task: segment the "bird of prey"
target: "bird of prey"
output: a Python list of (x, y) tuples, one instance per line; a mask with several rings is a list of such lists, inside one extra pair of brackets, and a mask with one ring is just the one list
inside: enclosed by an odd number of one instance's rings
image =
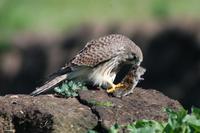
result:
[[(49, 79), (45, 84), (37, 89), (30, 94), (34, 96), (38, 95), (51, 89), (57, 86), (65, 80), (69, 80), (85, 82), (89, 82), (93, 84), (101, 87), (106, 88), (108, 93), (113, 93), (117, 88), (121, 88), (124, 86), (120, 82), (131, 70), (138, 68), (143, 60), (143, 55), (141, 49), (131, 40), (127, 37), (123, 35), (119, 34), (112, 34), (107, 36), (101, 37), (97, 39), (89, 41), (81, 51), (71, 60), (63, 67), (57, 72), (53, 74), (53, 78)], [(122, 76), (118, 79), (118, 83), (115, 84), (114, 82), (118, 74)]]

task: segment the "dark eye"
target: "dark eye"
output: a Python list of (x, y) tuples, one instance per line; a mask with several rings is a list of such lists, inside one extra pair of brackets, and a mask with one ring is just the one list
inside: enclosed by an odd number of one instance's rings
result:
[(136, 55), (135, 54), (131, 54), (131, 56), (130, 54), (128, 60), (131, 61), (136, 61), (137, 59)]
[(134, 54), (133, 59), (133, 60), (137, 60), (138, 59)]

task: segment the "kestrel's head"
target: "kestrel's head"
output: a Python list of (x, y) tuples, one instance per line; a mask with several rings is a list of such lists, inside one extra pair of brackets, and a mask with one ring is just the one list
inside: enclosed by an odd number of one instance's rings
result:
[(139, 46), (138, 46), (131, 40), (127, 37), (122, 35), (120, 35), (122, 39), (124, 44), (125, 44), (126, 48), (126, 49), (128, 52), (128, 60), (133, 64), (136, 66), (140, 66), (140, 65), (143, 60), (143, 54)]
[(131, 47), (131, 51), (133, 55), (133, 62), (136, 66), (140, 66), (140, 65), (143, 60), (143, 55), (141, 50), (138, 46), (134, 44), (134, 45), (135, 46)]

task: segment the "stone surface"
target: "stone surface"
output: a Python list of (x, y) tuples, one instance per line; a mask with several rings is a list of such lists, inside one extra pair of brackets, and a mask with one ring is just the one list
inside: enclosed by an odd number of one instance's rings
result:
[(100, 122), (102, 127), (106, 129), (117, 123), (121, 125), (125, 125), (139, 119), (145, 119), (152, 120), (165, 121), (167, 120), (167, 116), (165, 112), (164, 113), (164, 108), (168, 107), (176, 110), (182, 107), (180, 103), (165, 96), (161, 93), (157, 91), (153, 90), (146, 90), (138, 88), (136, 88), (133, 94), (127, 96), (122, 98), (110, 97), (105, 91), (101, 90), (91, 91), (91, 90), (79, 92), (79, 96), (80, 100), (81, 101), (85, 104), (88, 104), (99, 117)]
[(168, 107), (176, 110), (182, 107), (180, 103), (165, 96), (161, 93), (157, 91), (153, 90), (147, 90), (139, 88), (136, 88), (133, 93), (127, 96), (121, 98), (113, 97), (112, 95), (108, 95), (105, 90), (91, 90), (83, 91), (79, 92), (79, 96), (76, 98), (59, 98), (52, 95), (45, 95), (34, 97), (26, 95), (9, 95), (0, 97), (0, 132), (19, 133), (40, 133), (44, 132), (46, 133), (51, 132), (60, 133), (64, 132), (77, 133), (82, 133), (86, 132), (90, 129), (94, 129), (100, 132), (104, 132), (113, 125), (117, 123), (121, 125), (125, 125), (131, 123), (136, 120), (143, 119), (163, 121), (167, 121), (167, 116), (163, 109)]
[(84, 105), (80, 104), (76, 98), (70, 98), (66, 99), (62, 98), (57, 98), (52, 95), (47, 95), (43, 96), (33, 97), (25, 95), (9, 95), (11, 96), (0, 97), (0, 132), (14, 132), (27, 133), (52, 132), (60, 133), (61, 132), (68, 132), (72, 133), (79, 132), (86, 132), (90, 129), (93, 129), (97, 124), (98, 120), (96, 115), (92, 113), (90, 108)]

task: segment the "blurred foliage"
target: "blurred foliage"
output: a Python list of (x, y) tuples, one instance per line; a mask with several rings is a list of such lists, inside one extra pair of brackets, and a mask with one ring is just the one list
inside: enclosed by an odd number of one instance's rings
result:
[(60, 31), (65, 30), (70, 27), (85, 22), (89, 22), (93, 21), (97, 22), (120, 21), (127, 21), (131, 20), (134, 21), (142, 19), (148, 19), (153, 17), (153, 16), (157, 17), (174, 16), (181, 16), (185, 17), (185, 15), (199, 17), (200, 1), (196, 0), (186, 0), (178, 1), (170, 0), (166, 1), (162, 0), (143, 0), (139, 1), (133, 0), (100, 0), (102, 1), (96, 0), (42, 0), (38, 1), (28, 0), (0, 0), (0, 32), (1, 36), (8, 36), (16, 32), (25, 30), (32, 31), (42, 31), (46, 32), (51, 31)]
[(0, 54), (7, 51), (11, 49), (11, 45), (7, 42), (4, 41), (0, 41)]
[[(192, 110), (191, 114), (188, 114), (186, 110), (182, 109), (176, 112), (170, 109), (166, 109), (166, 111), (168, 115), (168, 122), (160, 122), (153, 120), (140, 120), (133, 122), (133, 123), (126, 126), (121, 126), (117, 124), (113, 125), (109, 130), (109, 133), (118, 133), (118, 131), (122, 128), (132, 133), (199, 133), (200, 131), (200, 109), (198, 108), (192, 108)], [(98, 133), (95, 131), (89, 131), (89, 133)]]
[(154, 16), (161, 19), (168, 17), (170, 13), (169, 12), (169, 1), (165, 0), (160, 1), (162, 0), (154, 0), (152, 3), (152, 12), (153, 16)]

